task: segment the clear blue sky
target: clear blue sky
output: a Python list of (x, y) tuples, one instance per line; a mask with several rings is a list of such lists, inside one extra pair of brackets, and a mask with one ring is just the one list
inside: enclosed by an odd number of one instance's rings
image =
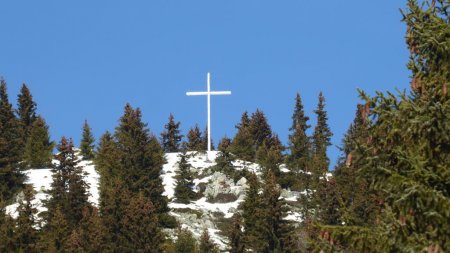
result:
[[(171, 112), (182, 124), (183, 134), (197, 122), (203, 128), (206, 124), (206, 97), (185, 97), (185, 91), (205, 90), (206, 86), (206, 71), (212, 72), (212, 89), (231, 90), (233, 95), (212, 98), (212, 127), (215, 144), (224, 135), (231, 137), (235, 135), (235, 127), (244, 111), (252, 112), (258, 107), (265, 112), (273, 129), (286, 144), (296, 92), (300, 92), (307, 113), (315, 123), (313, 111), (316, 106), (318, 92), (323, 91), (326, 98), (333, 144), (338, 145), (353, 118), (356, 104), (360, 101), (356, 89), (360, 88), (372, 94), (377, 90), (406, 89), (409, 85), (409, 72), (406, 68), (408, 54), (404, 40), (405, 29), (399, 9), (404, 7), (406, 1), (304, 1), (296, 0), (274, 1), (251, 0), (135, 1), (1, 1), (0, 6), (0, 74), (8, 83), (10, 98), (15, 102), (21, 83), (27, 83), (38, 104), (38, 113), (43, 115), (50, 126), (52, 138), (56, 140), (64, 135), (73, 138), (78, 143), (84, 118), (89, 121), (97, 138), (106, 130), (113, 130), (126, 102), (141, 108), (152, 132), (159, 135)], [(337, 147), (330, 147), (329, 154), (333, 165), (339, 154)]]

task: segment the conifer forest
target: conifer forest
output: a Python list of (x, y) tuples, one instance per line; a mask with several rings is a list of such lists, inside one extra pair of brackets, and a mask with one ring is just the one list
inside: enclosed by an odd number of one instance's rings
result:
[(329, 123), (327, 99), (323, 93), (317, 94), (316, 106), (312, 114), (304, 110), (301, 90), (287, 99), (292, 101), (290, 125), (285, 126), (289, 131), (287, 144), (272, 129), (266, 114), (260, 109), (242, 112), (240, 122), (235, 122), (236, 134), (211, 143), (214, 151), (208, 152), (208, 130), (195, 124), (184, 134), (175, 115), (168, 113), (163, 133), (154, 133), (142, 119), (144, 111), (130, 103), (126, 103), (114, 129), (95, 137), (89, 121), (79, 122), (81, 144), (75, 145), (70, 135), (52, 141), (45, 115), (41, 115), (31, 88), (23, 83), (16, 98), (8, 95), (8, 80), (0, 79), (0, 252), (166, 252), (170, 253), (247, 252), (275, 253), (314, 252), (413, 252), (441, 253), (450, 252), (450, 92), (450, 0), (409, 0), (399, 15), (406, 26), (405, 43), (409, 52), (410, 88), (404, 91), (394, 90), (370, 95), (359, 89), (360, 103), (354, 107), (354, 118), (340, 144), (340, 156), (333, 169), (327, 153), (333, 135)]

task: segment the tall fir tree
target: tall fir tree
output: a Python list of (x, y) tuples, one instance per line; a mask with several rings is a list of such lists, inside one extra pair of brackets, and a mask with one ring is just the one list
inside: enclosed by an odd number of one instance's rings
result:
[(169, 122), (164, 126), (165, 130), (161, 134), (161, 139), (163, 150), (166, 152), (179, 152), (180, 148), (180, 143), (183, 137), (183, 136), (180, 132), (179, 128), (180, 126), (180, 122), (175, 122), (174, 117), (171, 113), (169, 116)]
[(36, 112), (37, 106), (33, 99), (32, 95), (29, 89), (26, 84), (23, 84), (21, 88), (20, 93), (17, 100), (18, 104), (18, 107), (16, 111), (20, 121), (23, 134), (22, 137), (22, 143), (26, 143), (34, 122), (37, 118)]
[(179, 156), (180, 160), (178, 163), (178, 170), (176, 176), (176, 183), (174, 195), (177, 202), (188, 204), (192, 200), (194, 199), (196, 194), (193, 189), (194, 185), (195, 185), (193, 181), (194, 177), (193, 173), (191, 171), (191, 165), (188, 160), (188, 154), (184, 150)]
[(289, 146), (288, 144), (289, 153), (286, 157), (286, 166), (290, 169), (289, 178), (286, 183), (286, 187), (291, 187), (295, 190), (303, 190), (306, 188), (304, 183), (307, 179), (304, 172), (310, 172), (311, 158), (311, 146), (310, 139), (306, 132), (311, 127), (308, 124), (309, 117), (305, 115), (300, 94), (297, 93), (295, 100), (295, 105), (294, 112), (292, 116), (292, 124), (288, 131), (290, 131), (289, 138)]
[(187, 135), (187, 142), (186, 147), (188, 150), (189, 151), (206, 151), (204, 144), (204, 140), (202, 136), (202, 134), (198, 125), (195, 125), (195, 127), (190, 129)]
[(80, 153), (83, 159), (86, 160), (90, 160), (94, 159), (95, 155), (94, 148), (95, 150), (95, 143), (94, 145), (95, 140), (94, 136), (93, 136), (91, 127), (89, 125), (87, 120), (85, 120), (83, 126), (81, 143), (80, 144)]
[(42, 117), (38, 116), (32, 125), (29, 134), (26, 144), (24, 152), (24, 162), (28, 168), (43, 168), (51, 166), (51, 160), (53, 156), (52, 152), (54, 147), (54, 143), (50, 139), (49, 133), (48, 126), (45, 121)]
[(12, 106), (10, 103), (8, 98), (6, 82), (2, 79), (0, 79), (0, 198), (4, 199), (5, 201), (10, 199), (18, 190), (22, 188), (24, 176), (19, 169), (19, 163), (22, 156), (23, 144), (23, 136), (19, 121), (15, 116)]
[(52, 170), (53, 174), (53, 180), (51, 184), (51, 189), (47, 192), (50, 196), (49, 200), (45, 201), (45, 205), (48, 210), (43, 214), (49, 224), (52, 219), (56, 209), (59, 209), (65, 217), (64, 219), (70, 229), (74, 228), (83, 217), (83, 209), (87, 206), (89, 206), (88, 198), (87, 183), (84, 181), (82, 169), (78, 165), (78, 160), (75, 154), (74, 148), (72, 140), (63, 137), (57, 147), (58, 149), (58, 153), (55, 157), (58, 162), (54, 166)]
[[(448, 91), (450, 79), (450, 51), (448, 45), (450, 30), (448, 10), (448, 1), (421, 1), (409, 0), (407, 8), (403, 13), (407, 29), (406, 39), (411, 55), (408, 67), (412, 72), (411, 89), (410, 94), (401, 93), (397, 96), (391, 93), (386, 94), (379, 92), (373, 97), (361, 94), (367, 104), (361, 112), (363, 121), (367, 122), (367, 138), (357, 142), (357, 148), (360, 155), (355, 162), (361, 166), (357, 169), (370, 183), (370, 188), (383, 193), (381, 214), (377, 216), (375, 224), (356, 226), (322, 226), (322, 231), (332, 235), (324, 237), (317, 247), (323, 250), (345, 250), (351, 252), (361, 251), (370, 252), (446, 252), (450, 247), (449, 233), (450, 199), (448, 173), (450, 166), (450, 101)], [(338, 247), (345, 244), (346, 248)]]
[(116, 129), (115, 136), (117, 143), (120, 156), (121, 166), (120, 176), (131, 192), (134, 193), (142, 192), (147, 197), (151, 199), (156, 210), (160, 214), (168, 212), (167, 197), (163, 196), (164, 189), (160, 175), (164, 161), (164, 154), (160, 145), (155, 136), (151, 135), (146, 124), (142, 122), (142, 116), (140, 108), (134, 109), (128, 103), (124, 110), (124, 114), (120, 119), (119, 125)]
[(65, 252), (66, 244), (69, 238), (71, 230), (70, 226), (65, 217), (67, 216), (63, 212), (59, 206), (53, 210), (52, 218), (46, 222), (47, 223), (41, 232), (40, 242), (38, 243), (39, 247), (39, 252)]
[(16, 220), (16, 232), (15, 234), (16, 248), (18, 252), (38, 252), (37, 245), (38, 239), (37, 220), (36, 222), (37, 209), (32, 203), (35, 197), (34, 191), (32, 185), (28, 185), (23, 189), (24, 196), (23, 201), (20, 202), (17, 210), (18, 216)]
[(259, 147), (263, 145), (266, 140), (270, 140), (272, 137), (272, 131), (270, 126), (265, 115), (261, 110), (258, 109), (252, 114), (249, 125), (249, 130), (252, 137), (253, 143), (253, 148), (254, 160), (256, 156), (256, 152), (258, 151)]
[(259, 148), (256, 154), (256, 162), (261, 166), (263, 170), (264, 177), (265, 179), (269, 171), (273, 172), (277, 178), (281, 176), (280, 167), (283, 161), (283, 157), (282, 152), (284, 148), (281, 143), (281, 142), (276, 134), (275, 134), (269, 138), (271, 139), (266, 139), (263, 143)]
[(327, 155), (327, 149), (331, 144), (331, 138), (332, 134), (330, 129), (328, 125), (328, 118), (327, 113), (325, 109), (325, 98), (321, 91), (318, 98), (319, 102), (317, 108), (314, 112), (317, 116), (317, 123), (314, 129), (312, 147), (312, 161), (314, 169), (313, 174), (322, 175), (328, 171), (329, 159)]

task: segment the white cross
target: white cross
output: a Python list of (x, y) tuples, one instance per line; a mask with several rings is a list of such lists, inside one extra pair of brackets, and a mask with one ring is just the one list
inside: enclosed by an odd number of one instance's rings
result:
[(187, 97), (188, 96), (192, 96), (205, 95), (207, 96), (207, 121), (208, 119), (207, 125), (208, 149), (208, 153), (210, 153), (211, 149), (211, 113), (210, 109), (211, 105), (210, 101), (211, 99), (211, 95), (231, 95), (231, 91), (211, 91), (210, 88), (210, 74), (208, 71), (207, 76), (207, 91), (199, 92), (186, 92)]

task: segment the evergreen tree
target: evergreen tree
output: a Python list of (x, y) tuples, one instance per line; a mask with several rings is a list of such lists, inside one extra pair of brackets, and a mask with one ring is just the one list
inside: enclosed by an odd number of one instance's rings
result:
[(141, 121), (142, 114), (139, 108), (133, 109), (128, 103), (125, 107), (124, 114), (121, 118), (119, 126), (116, 128), (115, 137), (118, 146), (120, 165), (121, 168), (120, 175), (124, 182), (132, 193), (142, 192), (147, 197), (151, 199), (156, 212), (160, 214), (168, 212), (167, 197), (163, 196), (164, 189), (160, 175), (164, 161), (164, 154), (162, 149), (156, 138), (150, 134), (146, 124)]
[(6, 83), (2, 78), (0, 81), (0, 199), (9, 200), (22, 186), (24, 179), (24, 175), (19, 170), (19, 162), (21, 159), (21, 152), (23, 148), (22, 133), (19, 122), (15, 116), (12, 106), (9, 102), (7, 91)]
[(261, 252), (264, 242), (262, 236), (260, 232), (263, 225), (262, 221), (264, 218), (264, 214), (261, 208), (261, 198), (259, 194), (260, 184), (256, 175), (253, 173), (249, 175), (248, 182), (249, 187), (246, 193), (246, 197), (244, 201), (240, 206), (240, 208), (242, 211), (243, 224), (244, 228), (244, 244), (246, 249), (250, 249), (256, 252)]
[(51, 185), (51, 189), (47, 192), (50, 196), (49, 200), (45, 201), (45, 205), (48, 210), (43, 214), (48, 222), (52, 220), (56, 209), (59, 209), (65, 217), (63, 217), (69, 228), (73, 228), (82, 218), (82, 213), (84, 208), (89, 205), (88, 200), (87, 184), (84, 180), (81, 168), (77, 166), (79, 164), (73, 148), (73, 140), (62, 137), (60, 144), (57, 147), (59, 152), (56, 156), (57, 164), (55, 164), (52, 170), (53, 174), (53, 180)]
[(207, 229), (204, 229), (200, 238), (199, 253), (218, 253), (219, 251), (216, 244), (211, 240), (209, 233)]
[[(201, 136), (201, 146), (203, 151), (207, 151), (208, 149), (208, 128), (206, 127), (202, 135)], [(212, 139), (211, 137), (211, 150), (213, 150), (215, 149), (213, 140)]]
[(174, 246), (175, 250), (176, 253), (196, 253), (197, 251), (197, 246), (195, 238), (194, 238), (192, 233), (187, 229), (183, 229), (179, 228), (177, 232), (177, 239)]
[(232, 253), (244, 253), (243, 235), (241, 218), (239, 214), (235, 214), (233, 220), (233, 225), (230, 232), (229, 237), (229, 241), (230, 243), (229, 248), (229, 252)]
[(82, 156), (84, 160), (90, 160), (94, 158), (95, 156), (94, 148), (95, 146), (94, 144), (95, 140), (90, 127), (87, 121), (88, 120), (85, 120), (83, 125), (83, 129), (81, 142), (80, 145), (80, 153)]
[(23, 191), (24, 195), (24, 199), (20, 202), (17, 210), (18, 216), (16, 220), (16, 233), (15, 237), (17, 252), (38, 252), (37, 250), (38, 232), (35, 228), (37, 224), (35, 218), (37, 212), (37, 208), (31, 203), (34, 199), (33, 186), (27, 185)]
[(204, 151), (207, 149), (204, 149), (204, 141), (200, 130), (197, 124), (195, 127), (190, 129), (187, 135), (188, 142), (187, 142), (186, 146), (189, 152), (190, 151)]
[(176, 197), (176, 201), (182, 203), (188, 204), (192, 200), (194, 199), (196, 194), (193, 190), (194, 185), (195, 185), (193, 181), (194, 177), (193, 173), (191, 171), (191, 166), (188, 160), (188, 156), (185, 150), (179, 155), (180, 159), (178, 165), (178, 169), (176, 177), (177, 182), (176, 183), (174, 195)]
[(269, 170), (266, 180), (262, 197), (262, 205), (264, 216), (262, 229), (260, 232), (262, 235), (265, 242), (263, 252), (288, 252), (291, 238), (290, 239), (290, 234), (293, 230), (288, 221), (284, 220), (287, 210), (284, 201), (280, 200), (280, 196), (281, 192), (277, 184), (277, 180), (274, 173)]
[(313, 137), (312, 150), (314, 170), (314, 174), (318, 175), (322, 175), (328, 171), (329, 161), (327, 154), (327, 148), (332, 144), (330, 142), (332, 134), (327, 123), (328, 119), (327, 113), (325, 110), (325, 99), (321, 91), (319, 97), (319, 102), (317, 108), (314, 112), (316, 113), (317, 117), (317, 123), (314, 130)]
[(119, 238), (119, 245), (120, 252), (163, 252), (162, 248), (164, 240), (164, 235), (159, 224), (156, 210), (150, 200), (143, 194), (140, 193), (131, 198), (129, 205), (125, 209), (125, 213), (122, 222), (122, 228), (121, 235)]
[(51, 165), (52, 154), (54, 143), (50, 139), (49, 134), (48, 127), (46, 123), (42, 117), (38, 116), (32, 125), (29, 134), (26, 144), (24, 154), (24, 162), (28, 168), (43, 168), (47, 167)]
[(247, 112), (244, 112), (239, 123), (236, 127), (238, 130), (230, 146), (230, 152), (237, 156), (237, 157), (246, 161), (253, 161), (254, 159), (253, 143), (254, 141), (252, 138), (251, 133), (249, 128), (250, 124), (250, 120)]
[(267, 119), (264, 114), (261, 110), (257, 109), (252, 115), (249, 126), (249, 130), (253, 140), (254, 141), (253, 146), (253, 151), (255, 155), (260, 146), (264, 145), (264, 141), (271, 139), (272, 135), (272, 131), (270, 126), (268, 123)]
[(175, 122), (172, 114), (170, 114), (169, 118), (169, 122), (164, 126), (165, 130), (161, 135), (162, 143), (163, 150), (166, 152), (179, 152), (180, 148), (180, 143), (183, 136), (180, 132), (179, 128), (180, 126), (180, 122)]
[(290, 170), (289, 177), (286, 183), (286, 187), (293, 187), (294, 190), (304, 190), (304, 187), (301, 187), (302, 183), (307, 180), (304, 176), (304, 172), (310, 172), (310, 140), (306, 132), (309, 127), (308, 122), (309, 118), (305, 115), (300, 95), (297, 93), (295, 101), (295, 107), (292, 119), (292, 124), (288, 131), (290, 131), (289, 138), (289, 145), (288, 147), (290, 152), (286, 159), (286, 165)]
[(33, 98), (29, 89), (26, 84), (23, 84), (19, 95), (18, 96), (18, 108), (16, 111), (20, 121), (23, 133), (22, 137), (22, 143), (26, 143), (34, 122), (37, 118), (36, 113), (36, 104), (33, 100)]
[(272, 171), (276, 177), (280, 177), (281, 174), (279, 166), (283, 163), (283, 157), (282, 152), (284, 148), (283, 147), (277, 135), (273, 135), (270, 139), (266, 139), (263, 143), (259, 148), (256, 154), (256, 161), (263, 169), (263, 173), (266, 178), (268, 171)]
[(323, 236), (318, 248), (325, 250), (345, 250), (351, 252), (363, 251), (368, 252), (443, 252), (450, 248), (449, 232), (450, 200), (448, 173), (450, 166), (450, 126), (449, 122), (450, 104), (448, 89), (450, 78), (450, 51), (447, 44), (450, 31), (448, 11), (448, 1), (421, 1), (409, 0), (407, 9), (404, 13), (404, 21), (407, 25), (406, 39), (411, 55), (408, 67), (412, 72), (411, 91), (408, 95), (402, 92), (398, 97), (391, 93), (384, 94), (379, 92), (372, 98), (362, 93), (367, 106), (361, 111), (363, 121), (367, 122), (368, 138), (357, 142), (358, 157), (355, 163), (359, 165), (358, 169), (370, 184), (370, 188), (383, 193), (383, 197), (380, 201), (382, 209), (374, 224), (355, 226), (321, 226), (323, 233), (327, 232), (332, 236)]

